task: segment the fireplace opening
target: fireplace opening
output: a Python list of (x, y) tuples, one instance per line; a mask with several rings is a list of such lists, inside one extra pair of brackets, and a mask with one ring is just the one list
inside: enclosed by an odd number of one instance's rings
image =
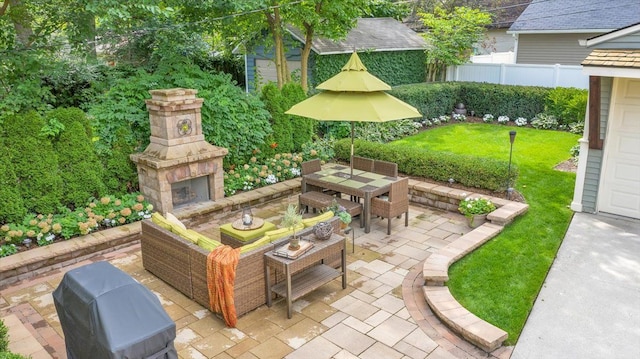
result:
[(172, 202), (174, 208), (197, 202), (207, 201), (210, 199), (209, 194), (209, 183), (208, 176), (204, 176), (173, 183), (171, 184)]

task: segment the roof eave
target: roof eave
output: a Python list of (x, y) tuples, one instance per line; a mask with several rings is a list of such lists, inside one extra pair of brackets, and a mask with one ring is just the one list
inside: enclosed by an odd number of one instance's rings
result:
[(613, 67), (601, 66), (583, 66), (583, 73), (590, 76), (610, 77), (629, 78), (635, 78), (640, 79), (640, 69), (636, 68)]
[(510, 34), (555, 34), (576, 33), (596, 33), (609, 32), (614, 29), (560, 29), (558, 30), (510, 30), (505, 33)]
[(593, 37), (584, 41), (584, 46), (581, 40), (581, 46), (590, 47), (595, 46), (604, 42), (632, 34), (640, 31), (640, 23), (636, 24), (620, 29), (611, 31), (604, 34)]

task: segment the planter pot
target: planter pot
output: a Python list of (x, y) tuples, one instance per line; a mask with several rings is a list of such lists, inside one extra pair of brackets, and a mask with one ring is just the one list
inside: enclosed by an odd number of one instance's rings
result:
[(289, 246), (288, 249), (294, 251), (300, 249), (300, 241), (299, 237), (295, 236), (292, 236), (289, 242)]
[(487, 214), (478, 214), (480, 215), (467, 216), (468, 223), (469, 227), (474, 228), (475, 228), (483, 224), (487, 221)]

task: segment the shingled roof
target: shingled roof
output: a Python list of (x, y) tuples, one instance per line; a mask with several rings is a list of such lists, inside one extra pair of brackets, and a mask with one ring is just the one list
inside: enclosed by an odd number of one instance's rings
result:
[[(322, 55), (346, 53), (364, 50), (376, 52), (383, 51), (425, 50), (428, 44), (422, 37), (402, 23), (392, 18), (361, 18), (357, 20), (357, 25), (350, 31), (345, 39), (340, 41), (335, 41), (318, 37), (314, 38), (312, 45), (312, 50), (316, 53)], [(301, 31), (290, 26), (288, 30), (296, 39), (304, 43), (304, 36)]]
[(594, 49), (582, 63), (583, 66), (615, 67), (620, 68), (631, 68), (640, 69), (640, 49), (630, 50), (597, 49)]
[(533, 0), (510, 28), (508, 33), (534, 33), (557, 32), (601, 32), (608, 31), (640, 22), (640, 0), (632, 0), (601, 1), (587, 0)]

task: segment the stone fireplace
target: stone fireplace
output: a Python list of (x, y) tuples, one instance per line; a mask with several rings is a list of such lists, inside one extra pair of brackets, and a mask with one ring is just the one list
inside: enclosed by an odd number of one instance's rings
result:
[(205, 201), (215, 201), (224, 197), (224, 179), (222, 161), (228, 149), (214, 146), (205, 141), (201, 123), (201, 107), (204, 99), (196, 98), (197, 90), (189, 89), (175, 88), (171, 89), (150, 91), (152, 98), (145, 101), (149, 112), (151, 129), (150, 144), (142, 153), (131, 154), (130, 158), (136, 164), (141, 191), (153, 205), (154, 209), (164, 214), (182, 206)]

